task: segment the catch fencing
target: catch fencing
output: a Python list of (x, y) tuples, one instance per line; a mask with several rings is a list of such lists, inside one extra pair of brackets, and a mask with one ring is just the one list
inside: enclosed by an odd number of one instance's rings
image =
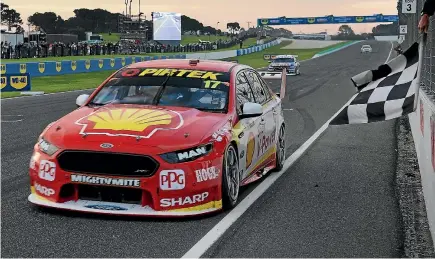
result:
[[(421, 79), (421, 85), (422, 89), (426, 91), (431, 96), (433, 101), (435, 101), (435, 96), (434, 98), (435, 90), (435, 15), (430, 18), (430, 23), (429, 28), (427, 34), (427, 40), (425, 45), (424, 50)], [(418, 24), (421, 17), (421, 11), (423, 7), (425, 0), (416, 0), (417, 4), (416, 13), (402, 13), (402, 8), (400, 4), (403, 0), (399, 0), (399, 25), (407, 25), (407, 33), (401, 35), (405, 35), (405, 39), (401, 44), (403, 50), (405, 50), (409, 47), (415, 42), (421, 42), (422, 35), (418, 29)]]

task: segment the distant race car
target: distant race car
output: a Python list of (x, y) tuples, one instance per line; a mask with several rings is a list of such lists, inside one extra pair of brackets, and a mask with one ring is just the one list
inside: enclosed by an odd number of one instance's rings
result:
[(372, 51), (372, 49), (370, 45), (363, 45), (361, 48), (361, 53), (367, 53), (365, 52), (371, 53)]
[(287, 71), (289, 75), (290, 74), (300, 75), (300, 64), (297, 60), (298, 55), (277, 55), (270, 63), (268, 67), (268, 71), (281, 71), (284, 67)]
[(155, 216), (185, 216), (207, 213), (235, 207), (238, 201), (240, 187), (259, 179), (272, 169), (282, 170), (286, 151), (284, 118), (279, 94), (273, 93), (266, 83), (253, 68), (240, 64), (221, 61), (177, 60), (155, 60), (131, 64), (121, 69), (108, 78), (90, 96), (85, 94), (79, 96), (76, 101), (79, 108), (47, 126), (43, 131), (34, 147), (29, 169), (31, 190), (28, 200), (36, 205), (76, 211), (111, 214)]

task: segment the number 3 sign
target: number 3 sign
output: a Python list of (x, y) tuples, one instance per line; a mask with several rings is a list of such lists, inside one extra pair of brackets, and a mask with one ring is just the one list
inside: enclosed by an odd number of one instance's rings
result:
[(416, 13), (416, 8), (417, 0), (402, 0), (402, 13)]

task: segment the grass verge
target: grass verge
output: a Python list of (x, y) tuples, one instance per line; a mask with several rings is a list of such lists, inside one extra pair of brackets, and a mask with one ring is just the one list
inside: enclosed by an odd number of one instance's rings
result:
[[(43, 91), (46, 93), (62, 92), (67, 91), (88, 89), (97, 87), (110, 75), (115, 71), (103, 71), (99, 72), (54, 76), (40, 77), (32, 78), (32, 91)], [(263, 54), (290, 54), (299, 55), (299, 60), (304, 60), (309, 59), (317, 53), (326, 49), (333, 48), (347, 43), (339, 43), (326, 48), (314, 49), (299, 49), (295, 50), (289, 49), (281, 49), (282, 47), (287, 46), (290, 42), (282, 42), (282, 43), (263, 51), (242, 56), (237, 58), (239, 63), (248, 65), (254, 68), (266, 67), (269, 63), (263, 59)], [(9, 92), (5, 93), (1, 93), (1, 98), (7, 98), (20, 96), (19, 92)], [(229, 58), (229, 60), (233, 60), (235, 58)]]
[[(237, 57), (238, 63), (246, 64), (254, 68), (260, 68), (268, 66), (268, 62), (262, 58), (264, 54), (291, 55), (298, 55), (299, 62), (300, 61), (312, 58), (315, 54), (328, 49), (340, 47), (344, 45), (348, 44), (348, 42), (343, 42), (328, 46), (324, 48), (308, 49), (281, 49), (289, 44), (289, 42), (283, 42), (280, 44), (272, 47), (260, 52), (254, 53), (247, 55)], [(232, 60), (235, 58), (230, 58), (226, 60)]]

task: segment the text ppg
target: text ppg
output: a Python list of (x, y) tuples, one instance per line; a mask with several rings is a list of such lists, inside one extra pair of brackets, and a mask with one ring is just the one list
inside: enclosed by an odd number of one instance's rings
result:
[(53, 162), (46, 160), (41, 160), (39, 167), (39, 178), (49, 181), (53, 181), (55, 180), (56, 164)]
[(160, 188), (163, 190), (180, 190), (185, 188), (185, 174), (183, 170), (164, 170), (160, 172)]

